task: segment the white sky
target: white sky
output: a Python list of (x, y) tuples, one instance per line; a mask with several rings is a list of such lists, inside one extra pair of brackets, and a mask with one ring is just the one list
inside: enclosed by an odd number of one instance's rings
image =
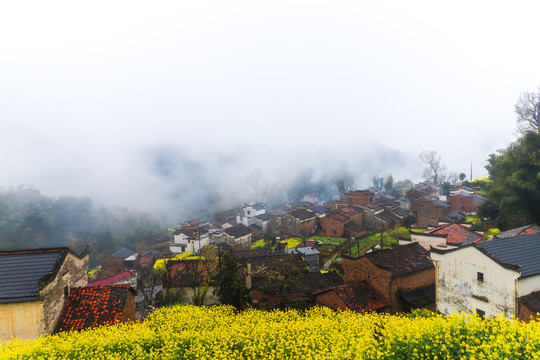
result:
[[(515, 140), (513, 107), (521, 91), (535, 90), (540, 83), (540, 47), (538, 43), (538, 18), (540, 2), (419, 1), (309, 1), (93, 1), (89, 2), (25, 1), (2, 2), (0, 8), (0, 157), (2, 165), (1, 187), (32, 184), (47, 194), (98, 195), (120, 202), (133, 198), (133, 192), (152, 193), (154, 184), (142, 163), (146, 149), (164, 146), (180, 149), (213, 167), (223, 154), (238, 154), (246, 172), (277, 162), (259, 155), (277, 148), (280, 162), (313, 166), (342, 161), (353, 167), (359, 158), (369, 159), (377, 149), (394, 149), (411, 160), (389, 168), (395, 177), (407, 176), (419, 181), (423, 165), (411, 166), (422, 150), (437, 150), (450, 171), (468, 173), (472, 161), (475, 176), (486, 176), (484, 165), (489, 154)], [(371, 169), (361, 176), (371, 179)], [(142, 197), (141, 201), (158, 201)]]

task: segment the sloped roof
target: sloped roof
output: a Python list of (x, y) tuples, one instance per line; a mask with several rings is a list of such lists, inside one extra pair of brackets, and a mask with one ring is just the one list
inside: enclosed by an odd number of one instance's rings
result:
[(494, 238), (506, 238), (529, 234), (540, 233), (540, 229), (537, 225), (531, 224), (529, 225), (528, 225), (509, 230), (495, 235)]
[(241, 224), (236, 225), (223, 230), (224, 232), (230, 236), (237, 238), (245, 236), (251, 233), (251, 231), (245, 225)]
[(308, 210), (304, 209), (295, 209), (291, 211), (290, 211), (288, 215), (301, 220), (306, 220), (311, 218), (315, 218), (316, 214)]
[(447, 235), (447, 244), (459, 246), (465, 245), (477, 242), (482, 240), (482, 236), (457, 223), (451, 223), (453, 224), (444, 225), (433, 229), (426, 232), (427, 234), (438, 235)]
[(72, 288), (70, 291), (66, 300), (59, 320), (54, 333), (62, 331), (77, 331), (98, 326), (115, 324), (121, 322), (127, 296), (130, 291), (135, 295), (135, 291), (127, 284), (123, 285), (119, 285), (98, 287)]
[(136, 276), (134, 273), (129, 270), (124, 270), (122, 272), (105, 277), (93, 281), (89, 281), (88, 284), (89, 287), (111, 285), (120, 281), (122, 281)]
[(148, 245), (152, 245), (164, 242), (169, 241), (169, 238), (167, 236), (163, 235), (151, 235), (151, 236), (144, 238), (136, 242), (139, 243), (144, 243)]
[(521, 278), (540, 274), (540, 232), (534, 234), (524, 235), (511, 238), (496, 239), (491, 241), (474, 244), (477, 248), (482, 250), (487, 255), (491, 257), (500, 263), (518, 266), (522, 268)]
[(401, 217), (407, 217), (405, 216), (409, 215), (409, 211), (399, 207), (392, 210), (395, 214), (396, 214)]
[(269, 220), (270, 216), (268, 213), (263, 213), (265, 214), (262, 214), (255, 216), (255, 218), (262, 221), (266, 221)]
[(69, 250), (68, 248), (44, 248), (46, 249), (23, 250), (0, 252), (0, 303), (17, 302), (35, 300), (39, 300), (39, 292), (48, 280), (52, 280), (60, 268)]
[(445, 214), (446, 216), (452, 219), (457, 220), (459, 221), (464, 219), (465, 217), (462, 213), (452, 210)]
[(425, 249), (416, 242), (413, 243), (396, 247), (391, 249), (376, 251), (363, 255), (375, 265), (380, 268), (391, 271), (393, 277), (397, 277), (418, 271), (435, 267), (429, 257), (429, 251)]
[(126, 248), (123, 248), (113, 253), (112, 256), (124, 259), (134, 254), (134, 252)]
[(329, 213), (327, 213), (326, 217), (341, 222), (345, 222), (349, 221), (350, 217), (339, 210), (336, 210)]
[(327, 208), (321, 205), (316, 205), (318, 206), (313, 206), (308, 209), (312, 211), (315, 213), (323, 214), (329, 211)]
[(329, 291), (334, 291), (345, 304), (348, 309), (359, 312), (372, 311), (378, 310), (390, 306), (390, 302), (381, 295), (371, 286), (367, 280), (364, 280), (345, 284), (325, 291), (319, 292), (319, 294)]

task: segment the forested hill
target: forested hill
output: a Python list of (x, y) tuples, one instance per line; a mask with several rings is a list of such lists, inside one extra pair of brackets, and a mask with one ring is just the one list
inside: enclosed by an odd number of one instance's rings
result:
[(92, 260), (101, 254), (106, 254), (122, 247), (131, 247), (132, 243), (150, 235), (163, 233), (166, 229), (158, 220), (146, 213), (131, 211), (125, 208), (119, 208), (96, 207), (89, 197), (67, 197), (51, 198), (30, 187), (21, 186), (15, 189), (0, 189), (0, 250), (5, 250), (44, 247), (67, 246), (76, 251), (82, 251), (86, 245), (90, 246)]

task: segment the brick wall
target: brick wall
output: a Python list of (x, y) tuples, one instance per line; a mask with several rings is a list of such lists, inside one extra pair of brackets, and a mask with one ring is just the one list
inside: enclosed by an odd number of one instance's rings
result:
[(451, 196), (447, 197), (447, 202), (451, 204), (451, 209), (456, 211), (469, 212), (474, 211), (473, 197), (469, 197), (461, 195), (457, 195), (455, 196)]
[(531, 321), (531, 317), (536, 320), (536, 312), (532, 310), (520, 301), (519, 300), (519, 305), (518, 318), (523, 321), (527, 323)]
[(368, 280), (375, 289), (391, 303), (390, 309), (392, 313), (403, 311), (405, 305), (399, 297), (399, 293), (403, 291), (407, 291), (431, 285), (435, 283), (435, 269), (431, 268), (395, 278), (392, 277), (391, 271), (379, 268), (372, 263), (366, 256), (355, 259), (350, 259), (342, 256), (342, 263), (344, 270), (345, 282), (352, 282), (362, 280)]
[(319, 220), (319, 225), (321, 229), (320, 231), (320, 235), (325, 236), (338, 237), (342, 237), (344, 232), (344, 226), (345, 222), (338, 221), (327, 216)]

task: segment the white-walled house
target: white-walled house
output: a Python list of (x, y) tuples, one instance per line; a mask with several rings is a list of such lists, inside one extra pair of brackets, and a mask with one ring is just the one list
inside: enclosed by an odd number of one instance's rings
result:
[(174, 233), (174, 239), (172, 244), (170, 244), (170, 249), (171, 253), (176, 254), (180, 253), (189, 252), (198, 253), (202, 248), (210, 243), (210, 237), (208, 233), (203, 233), (198, 235), (192, 231), (185, 231), (181, 230)]
[(493, 240), (488, 242), (476, 243), (449, 250), (432, 248), (430, 255), (435, 264), (436, 280), (436, 295), (437, 311), (447, 315), (455, 311), (460, 312), (470, 313), (474, 310), (481, 315), (489, 317), (502, 313), (509, 317), (513, 315), (519, 316), (519, 298), (540, 290), (540, 234), (534, 234), (510, 238)]
[(248, 204), (246, 203), (241, 212), (237, 215), (236, 220), (237, 224), (242, 224), (248, 226), (255, 223), (255, 217), (266, 213), (266, 211), (263, 203)]

